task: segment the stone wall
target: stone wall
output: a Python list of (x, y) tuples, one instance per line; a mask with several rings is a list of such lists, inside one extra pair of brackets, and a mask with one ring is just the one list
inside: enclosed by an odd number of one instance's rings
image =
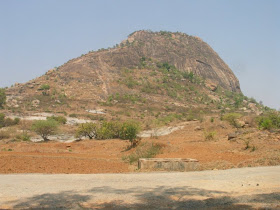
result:
[(139, 159), (138, 166), (139, 169), (144, 170), (155, 170), (174, 171), (195, 171), (199, 169), (199, 163), (197, 160), (193, 159), (172, 158), (142, 158), (144, 159)]

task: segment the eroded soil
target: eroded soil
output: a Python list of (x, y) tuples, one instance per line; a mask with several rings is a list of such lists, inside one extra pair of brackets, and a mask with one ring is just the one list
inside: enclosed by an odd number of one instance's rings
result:
[[(280, 134), (263, 131), (259, 131), (254, 128), (239, 129), (240, 133), (235, 139), (229, 141), (227, 135), (236, 130), (225, 122), (216, 120), (214, 123), (206, 122), (195, 122), (185, 123), (184, 128), (165, 136), (145, 138), (141, 139), (143, 143), (148, 142), (160, 143), (164, 146), (161, 153), (156, 157), (165, 158), (193, 158), (198, 160), (201, 165), (201, 170), (210, 169), (224, 169), (242, 167), (276, 165), (280, 165)], [(51, 141), (47, 142), (0, 142), (0, 173), (79, 173), (83, 174), (92, 173), (118, 173), (133, 172), (138, 169), (136, 164), (132, 165), (122, 160), (136, 149), (126, 150), (129, 145), (128, 141), (115, 139), (113, 140), (83, 140), (78, 142), (64, 143)], [(206, 140), (205, 137), (210, 132), (215, 132), (214, 139)]]

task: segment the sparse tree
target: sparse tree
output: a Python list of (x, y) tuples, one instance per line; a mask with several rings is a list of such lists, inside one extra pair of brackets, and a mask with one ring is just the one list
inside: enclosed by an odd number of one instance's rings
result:
[(96, 136), (97, 128), (97, 124), (89, 122), (90, 123), (84, 123), (80, 124), (76, 132), (76, 137), (79, 137), (84, 136), (89, 138), (92, 139)]
[(131, 144), (131, 147), (136, 147), (140, 141), (141, 139), (137, 137), (137, 135), (139, 132), (139, 128), (138, 124), (131, 122), (126, 122), (124, 123), (123, 124), (120, 133), (120, 138), (125, 140), (129, 140)]
[(44, 141), (47, 141), (49, 136), (54, 134), (58, 131), (58, 127), (59, 123), (57, 121), (53, 120), (38, 120), (32, 124), (32, 130), (34, 131), (43, 138)]

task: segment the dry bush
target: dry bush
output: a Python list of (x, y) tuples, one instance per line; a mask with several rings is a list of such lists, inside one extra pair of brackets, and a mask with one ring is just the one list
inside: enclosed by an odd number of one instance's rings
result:
[(0, 140), (6, 139), (10, 138), (10, 131), (9, 133), (6, 129), (5, 131), (3, 130), (1, 131), (0, 132)]
[(205, 140), (214, 140), (215, 136), (216, 136), (216, 132), (214, 131), (206, 131), (204, 132)]
[(141, 158), (152, 158), (154, 157), (161, 152), (162, 148), (166, 146), (164, 144), (154, 143), (142, 143), (144, 144), (140, 144), (134, 152), (127, 156), (124, 156), (122, 159), (125, 161), (130, 163), (131, 164), (138, 161)]

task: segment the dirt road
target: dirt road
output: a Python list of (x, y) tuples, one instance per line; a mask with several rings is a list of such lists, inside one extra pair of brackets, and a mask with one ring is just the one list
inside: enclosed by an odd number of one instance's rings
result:
[(220, 209), (234, 209), (239, 208), (248, 209), (257, 208), (280, 209), (280, 166), (272, 167), (246, 168), (219, 171), (208, 171), (181, 173), (142, 173), (120, 174), (67, 174), (46, 175), (42, 174), (20, 174), (0, 175), (0, 209), (46, 208), (75, 209), (187, 209), (201, 209), (205, 208)]

